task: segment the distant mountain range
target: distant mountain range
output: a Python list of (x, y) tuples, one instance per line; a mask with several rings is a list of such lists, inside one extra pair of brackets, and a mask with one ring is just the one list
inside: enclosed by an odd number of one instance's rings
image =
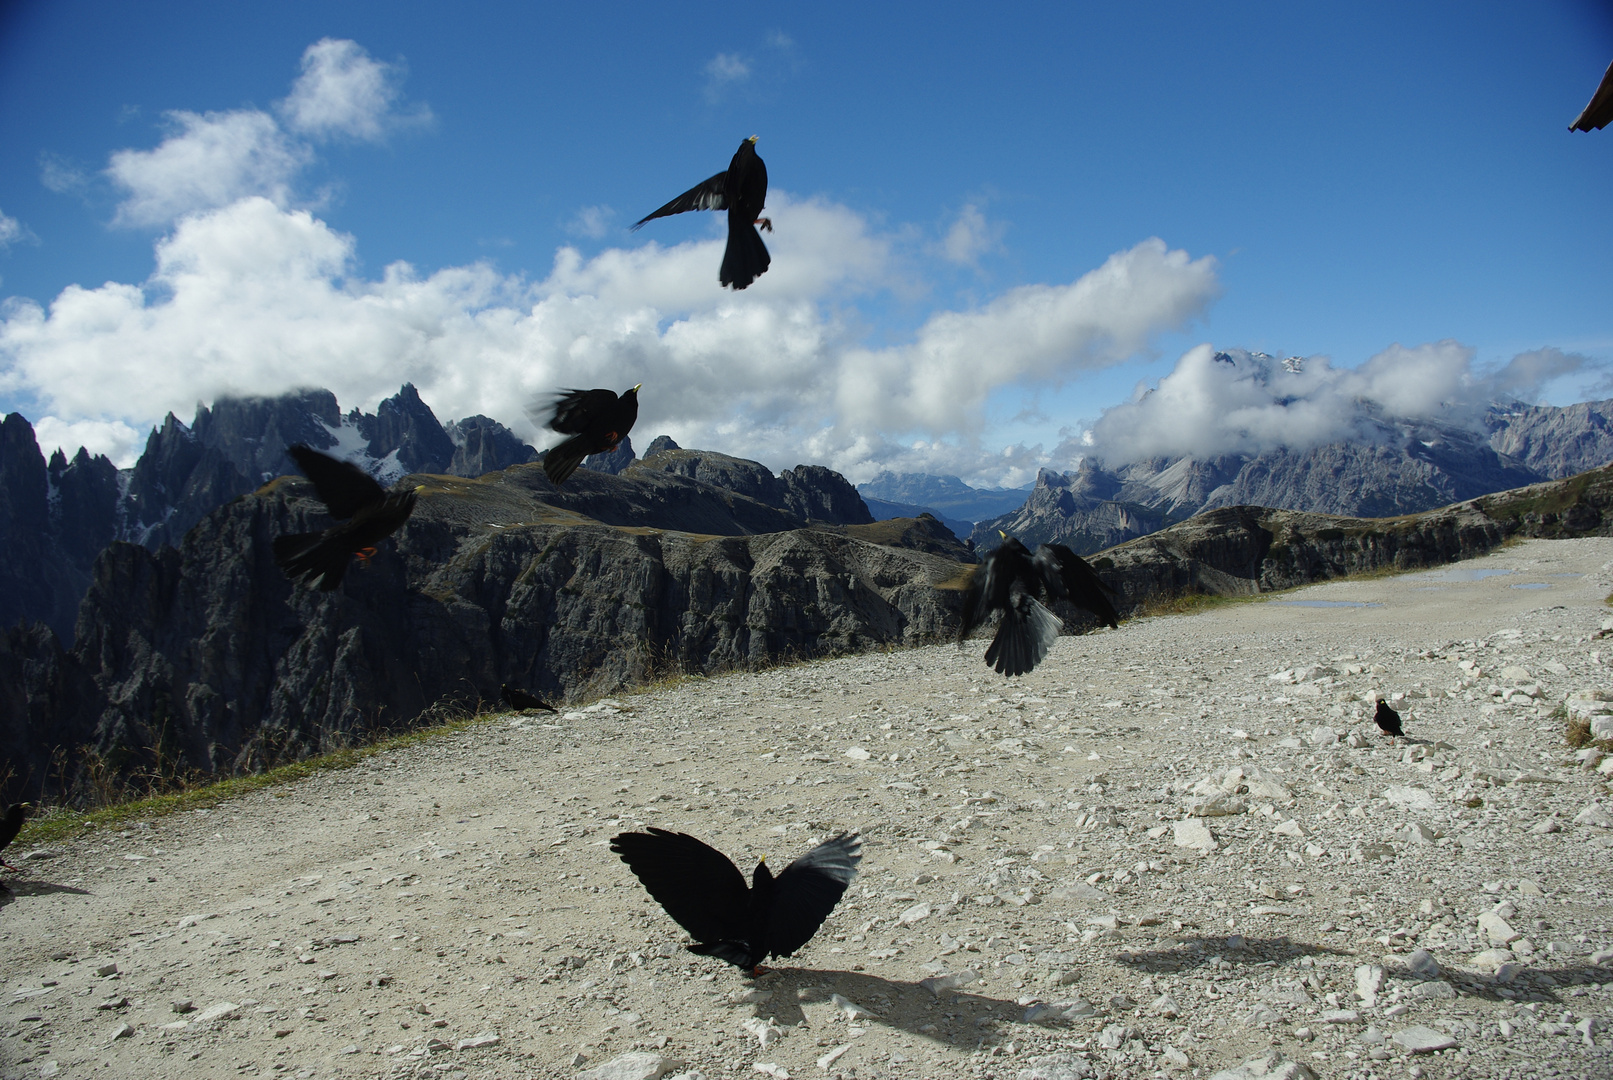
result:
[(1251, 506), (1371, 518), (1411, 514), (1513, 488), (1574, 475), (1613, 461), (1613, 400), (1564, 406), (1493, 407), (1481, 432), (1463, 426), (1377, 419), (1362, 423), (1372, 438), (1326, 444), (1302, 451), (1278, 449), (1250, 455), (1156, 458), (1111, 469), (1089, 457), (1071, 474), (1043, 470), (1027, 502), (1015, 510), (977, 523), (971, 537), (982, 550), (997, 545), (999, 529), (1028, 543), (1061, 542), (1086, 555), (1152, 532), (1203, 512), (1231, 506)]
[(1257, 454), (1157, 458), (1111, 467), (1091, 456), (1070, 473), (1043, 470), (1031, 489), (976, 489), (954, 476), (884, 473), (857, 487), (876, 519), (928, 512), (985, 551), (998, 545), (998, 529), (1029, 543), (1060, 542), (1085, 555), (1157, 531), (1204, 511), (1239, 505), (1364, 517), (1385, 517), (1419, 512), (1527, 484), (1570, 476), (1613, 461), (1613, 400), (1563, 406), (1492, 406), (1480, 431), (1463, 425), (1397, 421), (1364, 416), (1359, 428), (1369, 437), (1296, 451), (1281, 448)]

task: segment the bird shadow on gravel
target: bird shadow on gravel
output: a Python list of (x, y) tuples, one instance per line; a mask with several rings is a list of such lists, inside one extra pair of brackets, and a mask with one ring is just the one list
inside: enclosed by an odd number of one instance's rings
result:
[(1228, 964), (1235, 968), (1266, 964), (1280, 965), (1307, 956), (1355, 956), (1353, 951), (1316, 944), (1294, 942), (1287, 938), (1248, 938), (1238, 947), (1230, 947), (1225, 937), (1196, 936), (1179, 939), (1177, 944), (1166, 948), (1127, 951), (1117, 954), (1115, 962), (1125, 967), (1150, 973), (1182, 973), (1213, 964)]
[(777, 969), (755, 982), (759, 989), (772, 991), (773, 997), (759, 1008), (759, 1014), (772, 1016), (780, 1025), (789, 1026), (806, 1019), (802, 1005), (827, 1004), (836, 993), (872, 1015), (852, 1022), (895, 1028), (948, 1046), (973, 1048), (982, 1036), (990, 1033), (991, 1023), (1020, 1021), (1025, 1009), (1014, 1002), (961, 991), (945, 991), (939, 998), (917, 982), (891, 980), (863, 972), (839, 970)]
[(22, 897), (47, 895), (55, 893), (67, 893), (77, 895), (91, 895), (90, 890), (41, 881), (22, 881), (12, 880), (4, 883), (5, 891), (0, 892), (0, 907), (10, 903)]

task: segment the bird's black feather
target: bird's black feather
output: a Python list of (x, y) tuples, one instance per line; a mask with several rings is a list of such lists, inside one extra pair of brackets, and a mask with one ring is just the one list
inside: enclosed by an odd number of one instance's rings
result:
[(630, 231), (636, 231), (650, 220), (690, 211), (719, 210), (727, 209), (725, 186), (728, 174), (726, 170), (711, 177), (644, 217), (630, 227)]
[(546, 452), (542, 467), (551, 482), (561, 486), (590, 454), (613, 451), (636, 423), (638, 411), (637, 385), (619, 396), (609, 389), (566, 390), (553, 402), (547, 419), (535, 408), (529, 414), (553, 430), (572, 436)]
[(417, 499), (416, 490), (388, 491), (356, 466), (297, 443), (287, 450), (315, 487), (316, 494), (339, 523), (323, 532), (288, 534), (276, 537), (272, 546), (276, 562), (292, 580), (316, 583), (323, 592), (338, 588), (353, 555), (366, 556), (374, 546), (401, 527), (413, 512)]
[(554, 707), (535, 695), (518, 687), (513, 687), (506, 683), (501, 685), (501, 696), (503, 701), (512, 708), (520, 710), (538, 710), (552, 712), (557, 711)]
[(15, 840), (32, 809), (32, 804), (22, 802), (11, 805), (0, 819), (0, 865), (13, 870), (18, 869), (5, 862), (3, 855), (5, 849)]

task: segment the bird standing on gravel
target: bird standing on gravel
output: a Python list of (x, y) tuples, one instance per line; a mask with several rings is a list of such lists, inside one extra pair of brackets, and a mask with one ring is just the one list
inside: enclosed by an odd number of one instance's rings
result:
[(733, 157), (728, 169), (715, 175), (649, 214), (630, 228), (635, 231), (652, 219), (694, 210), (728, 210), (728, 239), (719, 275), (720, 284), (738, 290), (745, 289), (769, 268), (770, 256), (755, 226), (771, 231), (771, 220), (760, 216), (765, 204), (768, 182), (765, 164), (755, 151), (758, 136), (753, 135), (742, 142)]
[(365, 563), (376, 553), (375, 545), (401, 527), (413, 513), (419, 488), (390, 492), (357, 466), (301, 444), (294, 444), (287, 451), (314, 486), (317, 496), (341, 523), (321, 532), (282, 535), (272, 542), (276, 562), (292, 580), (318, 581), (319, 590), (330, 591), (339, 587), (352, 556)]
[(514, 709), (522, 711), (533, 710), (556, 712), (556, 708), (533, 694), (505, 683), (501, 685), (501, 696), (505, 704)]
[(1377, 726), (1386, 734), (1393, 738), (1404, 736), (1400, 714), (1388, 705), (1386, 701), (1380, 697), (1377, 701), (1374, 719)]
[(791, 863), (774, 879), (764, 859), (756, 866), (750, 888), (733, 862), (721, 853), (689, 835), (651, 827), (648, 832), (624, 832), (612, 838), (610, 851), (619, 855), (655, 899), (696, 941), (687, 948), (696, 954), (716, 956), (758, 977), (766, 970), (759, 965), (770, 956), (789, 956), (806, 944), (832, 911), (855, 875), (861, 855), (861, 837), (843, 833), (821, 843)]
[(614, 452), (635, 423), (638, 413), (637, 392), (642, 384), (638, 384), (619, 396), (609, 389), (564, 390), (552, 406), (552, 415), (545, 423), (551, 430), (572, 436), (549, 450), (543, 460), (543, 468), (550, 481), (561, 486), (590, 454)]
[(1051, 599), (1064, 599), (1096, 615), (1104, 624), (1117, 629), (1117, 614), (1097, 573), (1068, 547), (1055, 544), (1039, 546), (1034, 556), (1016, 539), (998, 531), (1004, 542), (989, 554), (975, 570), (966, 586), (959, 637), (960, 648), (967, 635), (994, 611), (1002, 611), (1002, 618), (984, 661), (1000, 673), (1011, 676), (1025, 675), (1037, 666), (1056, 640), (1063, 623), (1036, 598), (1044, 590)]
[(21, 872), (19, 868), (5, 861), (3, 857), (4, 850), (14, 841), (32, 810), (32, 804), (24, 802), (11, 805), (0, 819), (0, 867), (15, 872)]

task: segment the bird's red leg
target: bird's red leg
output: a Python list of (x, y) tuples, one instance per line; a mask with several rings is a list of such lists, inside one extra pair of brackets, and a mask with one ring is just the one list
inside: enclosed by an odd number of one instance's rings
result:
[(765, 231), (771, 232), (773, 229), (772, 223), (770, 218), (757, 218), (754, 224), (761, 227)]
[(768, 968), (760, 964), (756, 964), (752, 969), (751, 974), (753, 978), (758, 978), (768, 973), (771, 969)]
[(377, 554), (377, 548), (374, 546), (369, 546), (358, 550), (354, 553), (361, 563), (367, 564), (369, 560)]
[(21, 868), (15, 866), (3, 860), (0, 860), (0, 868), (11, 871), (15, 873), (22, 873)]

